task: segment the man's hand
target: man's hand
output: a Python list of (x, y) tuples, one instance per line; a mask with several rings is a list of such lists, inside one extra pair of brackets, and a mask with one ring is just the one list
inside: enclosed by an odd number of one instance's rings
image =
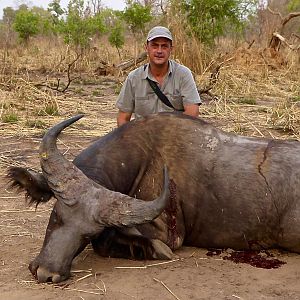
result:
[(130, 121), (132, 113), (124, 112), (120, 110), (119, 110), (117, 118), (117, 126), (119, 127), (124, 124)]
[(199, 113), (199, 105), (197, 104), (186, 104), (188, 105), (184, 105), (184, 113), (182, 113), (190, 116), (197, 117), (198, 117)]

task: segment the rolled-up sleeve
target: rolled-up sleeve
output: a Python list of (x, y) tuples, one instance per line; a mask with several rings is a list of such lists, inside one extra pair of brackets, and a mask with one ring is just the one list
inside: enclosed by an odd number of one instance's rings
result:
[(131, 81), (129, 76), (128, 76), (123, 85), (119, 95), (116, 103), (116, 107), (120, 110), (124, 112), (133, 112), (134, 110), (134, 95)]
[(190, 70), (188, 68), (184, 68), (184, 76), (182, 76), (181, 93), (183, 101), (183, 104), (201, 104), (202, 102), (198, 92), (197, 87), (192, 74)]

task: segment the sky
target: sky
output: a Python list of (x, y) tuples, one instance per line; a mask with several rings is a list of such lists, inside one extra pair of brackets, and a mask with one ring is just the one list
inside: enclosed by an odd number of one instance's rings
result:
[[(10, 7), (17, 8), (20, 4), (24, 3), (30, 6), (41, 6), (45, 8), (47, 8), (48, 4), (53, 1), (51, 0), (0, 0), (0, 19), (2, 19), (3, 13), (3, 8), (10, 6)], [(122, 10), (125, 8), (125, 4), (124, 0), (102, 0), (101, 3), (105, 6), (114, 9)], [(61, 6), (65, 8), (69, 2), (69, 0), (61, 0)]]

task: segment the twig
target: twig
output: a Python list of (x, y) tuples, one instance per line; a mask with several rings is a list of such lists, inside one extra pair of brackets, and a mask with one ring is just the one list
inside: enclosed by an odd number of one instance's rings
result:
[(64, 290), (74, 291), (86, 293), (96, 295), (103, 295), (103, 293), (98, 293), (90, 291), (82, 290), (80, 289), (66, 288)]
[(153, 277), (154, 281), (161, 283), (168, 291), (175, 299), (179, 300), (181, 299), (177, 297), (170, 289), (164, 282), (155, 278), (154, 279)]
[(184, 260), (181, 258), (177, 258), (179, 259), (175, 259), (170, 261), (155, 263), (144, 266), (147, 268), (147, 267), (151, 267), (161, 265), (167, 264), (179, 261), (180, 260)]
[(57, 78), (57, 82), (55, 87), (42, 83), (35, 84), (36, 87), (45, 87), (49, 89), (63, 93), (68, 89), (72, 81), (73, 81), (76, 79), (80, 78), (80, 76), (77, 76), (73, 78), (71, 78), (71, 74), (70, 73), (71, 69), (73, 66), (79, 59), (83, 54), (82, 52), (80, 53), (76, 53), (76, 57), (68, 64), (67, 73), (67, 77), (68, 81), (65, 87), (61, 89), (59, 89), (60, 87), (60, 78)]
[(144, 266), (129, 266), (121, 267), (123, 266), (118, 266), (114, 268), (117, 269), (145, 269), (148, 267)]
[(91, 273), (89, 274), (88, 274), (76, 280), (76, 282), (82, 281), (83, 280), (87, 278), (92, 276), (94, 274)]
[(89, 273), (93, 270), (91, 269), (87, 269), (89, 270), (72, 270), (71, 273), (83, 273), (84, 272)]
[[(35, 209), (30, 209), (32, 210), (0, 210), (0, 213), (27, 213), (27, 212), (31, 213), (35, 213), (36, 211)], [(48, 212), (52, 210), (53, 209), (50, 209), (46, 210), (38, 211), (40, 213), (44, 212)]]
[(232, 297), (234, 297), (238, 299), (244, 299), (238, 296), (233, 294)]
[(146, 268), (157, 266), (171, 263), (176, 262), (180, 260), (184, 260), (181, 258), (179, 259), (177, 259), (169, 261), (156, 263), (143, 266), (118, 266), (114, 268), (116, 269), (148, 269)]

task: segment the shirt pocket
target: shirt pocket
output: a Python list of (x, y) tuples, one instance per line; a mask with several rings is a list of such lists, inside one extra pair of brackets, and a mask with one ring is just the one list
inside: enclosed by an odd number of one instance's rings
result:
[(135, 100), (135, 114), (139, 116), (145, 116), (153, 113), (154, 105), (153, 101), (150, 100), (148, 96), (143, 96), (145, 97), (136, 97)]

